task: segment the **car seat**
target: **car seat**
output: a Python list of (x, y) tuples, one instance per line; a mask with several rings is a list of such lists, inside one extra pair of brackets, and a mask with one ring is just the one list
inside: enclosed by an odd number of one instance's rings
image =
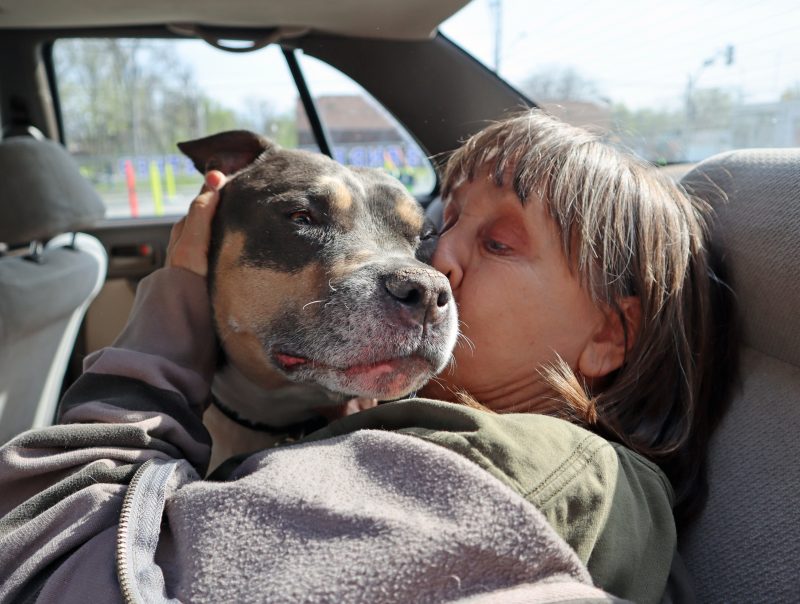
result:
[(62, 146), (52, 141), (26, 136), (15, 136), (0, 142), (0, 174), (4, 175), (0, 195), (0, 445), (26, 429), (49, 425), (53, 421), (64, 375), (84, 313), (104, 282), (107, 263), (106, 251), (97, 239), (75, 231), (95, 222), (104, 215), (104, 206), (91, 186), (82, 176), (76, 163)]
[(718, 213), (717, 233), (729, 264), (741, 314), (741, 376), (732, 404), (712, 439), (709, 460), (710, 497), (700, 517), (679, 538), (679, 549), (693, 579), (698, 602), (787, 602), (800, 600), (800, 426), (800, 149), (761, 149), (726, 152), (700, 163), (681, 180), (687, 189), (711, 202)]

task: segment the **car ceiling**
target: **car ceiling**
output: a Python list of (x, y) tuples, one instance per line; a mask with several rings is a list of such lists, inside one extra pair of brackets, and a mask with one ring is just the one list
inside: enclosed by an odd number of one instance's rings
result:
[(65, 28), (150, 25), (155, 24), (184, 24), (211, 25), (219, 27), (295, 27), (348, 36), (391, 39), (423, 39), (431, 36), (441, 22), (467, 4), (469, 0), (226, 0), (85, 0), (78, 2), (66, 2), (62, 0), (0, 0), (0, 28)]

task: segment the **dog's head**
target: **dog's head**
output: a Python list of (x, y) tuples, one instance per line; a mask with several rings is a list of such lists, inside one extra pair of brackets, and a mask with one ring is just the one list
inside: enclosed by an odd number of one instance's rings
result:
[(337, 393), (388, 400), (400, 397), (420, 387), (448, 363), (457, 334), (456, 310), (447, 279), (428, 265), (434, 244), (434, 230), (425, 223), (422, 209), (397, 180), (377, 169), (349, 169), (323, 155), (281, 148), (264, 137), (245, 131), (231, 131), (178, 145), (202, 173), (216, 168), (228, 175), (214, 222), (209, 270), (211, 296), (217, 332), (228, 359), (250, 380), (268, 389), (294, 382), (314, 383)]

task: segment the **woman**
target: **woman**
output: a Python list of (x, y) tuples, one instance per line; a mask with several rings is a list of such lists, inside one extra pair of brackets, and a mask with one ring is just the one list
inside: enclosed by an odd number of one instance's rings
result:
[(705, 445), (725, 401), (730, 375), (731, 294), (717, 277), (708, 246), (708, 210), (651, 169), (576, 129), (534, 111), (493, 125), (473, 137), (450, 159), (444, 177), (445, 220), (433, 265), (449, 277), (468, 345), (457, 349), (452, 367), (426, 388), (426, 398), (387, 404), (344, 417), (294, 445), (252, 455), (219, 483), (198, 480), (208, 460), (208, 439), (199, 422), (213, 370), (213, 339), (204, 281), (210, 222), (223, 178), (216, 172), (171, 237), (168, 266), (142, 283), (130, 322), (114, 347), (87, 358), (87, 370), (61, 402), (61, 426), (22, 435), (2, 450), (0, 544), (0, 599), (38, 596), (40, 600), (78, 601), (88, 593), (131, 600), (171, 596), (193, 601), (272, 599), (434, 601), (473, 597), (555, 598), (553, 585), (574, 597), (603, 598), (587, 584), (638, 602), (660, 601), (675, 551), (675, 514), (683, 520), (703, 501)]
[[(676, 490), (676, 517), (684, 523), (700, 510), (705, 496), (705, 450), (710, 433), (722, 417), (736, 370), (734, 297), (721, 259), (711, 247), (712, 210), (703, 201), (690, 198), (657, 170), (601, 142), (597, 137), (535, 111), (489, 127), (471, 139), (449, 159), (442, 196), (449, 201), (434, 266), (449, 276), (458, 303), (463, 332), (480, 352), (477, 356), (459, 350), (452, 382), (495, 411), (531, 411), (564, 415), (660, 464)], [(459, 220), (465, 209), (474, 207), (482, 221)], [(432, 384), (428, 394), (451, 400), (447, 390)], [(545, 380), (527, 370), (531, 367), (544, 368)]]

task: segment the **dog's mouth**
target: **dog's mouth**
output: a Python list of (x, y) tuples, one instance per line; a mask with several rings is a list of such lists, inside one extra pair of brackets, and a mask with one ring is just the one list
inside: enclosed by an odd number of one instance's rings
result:
[(304, 357), (282, 352), (275, 352), (273, 357), (277, 366), (290, 378), (300, 381), (313, 381), (331, 390), (348, 395), (389, 400), (404, 396), (420, 387), (434, 372), (429, 361), (418, 355), (403, 356), (362, 364), (353, 364), (346, 367), (337, 367)]

